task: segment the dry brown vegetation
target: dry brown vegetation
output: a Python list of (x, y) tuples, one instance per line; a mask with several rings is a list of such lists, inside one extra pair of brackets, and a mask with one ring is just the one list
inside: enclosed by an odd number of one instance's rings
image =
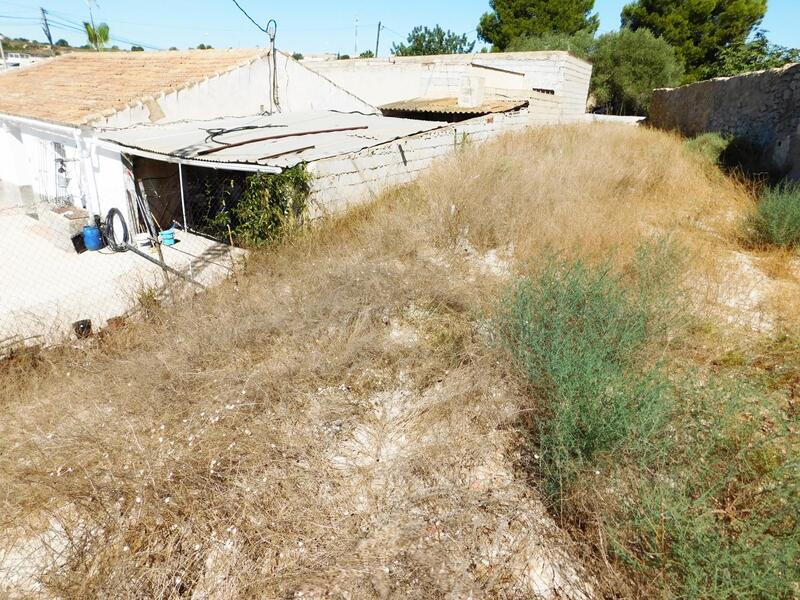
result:
[[(748, 192), (690, 155), (676, 138), (643, 129), (603, 126), (576, 126), (535, 130), (464, 151), (419, 181), (252, 258), (241, 278), (180, 305), (150, 312), (150, 318), (81, 345), (50, 350), (0, 363), (0, 528), (8, 550), (0, 563), (9, 590), (63, 597), (337, 597), (346, 598), (583, 597), (615, 584), (615, 569), (599, 575), (577, 543), (550, 519), (528, 479), (516, 467), (522, 447), (515, 424), (530, 401), (514, 367), (493, 344), (487, 321), (512, 273), (524, 276), (547, 252), (625, 265), (645, 237), (669, 236), (688, 256), (684, 284), (694, 292), (694, 310), (723, 324), (749, 321), (752, 307), (731, 282), (747, 286), (757, 260), (736, 250), (736, 226), (751, 202)], [(789, 311), (769, 315), (770, 323), (789, 319)], [(768, 290), (756, 300), (768, 310)], [(782, 277), (786, 269), (774, 267), (769, 276)]]

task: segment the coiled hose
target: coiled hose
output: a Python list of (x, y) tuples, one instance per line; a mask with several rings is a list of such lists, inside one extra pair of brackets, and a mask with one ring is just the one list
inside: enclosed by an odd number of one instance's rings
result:
[[(107, 214), (104, 226), (102, 229), (102, 234), (107, 245), (113, 252), (124, 252), (128, 250), (129, 242), (129, 231), (122, 212), (116, 208), (111, 208)], [(118, 218), (122, 228), (122, 242), (117, 242), (115, 231), (115, 218)]]

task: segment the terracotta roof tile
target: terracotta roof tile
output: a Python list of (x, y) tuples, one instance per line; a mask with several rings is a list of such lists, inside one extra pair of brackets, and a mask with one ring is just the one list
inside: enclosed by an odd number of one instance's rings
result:
[(265, 54), (264, 49), (241, 49), (237, 50), (202, 50), (175, 52), (129, 52), (74, 53), (43, 61), (32, 66), (0, 75), (0, 112), (37, 119), (77, 125), (93, 120), (103, 113), (109, 113), (147, 97), (155, 97), (234, 68)]

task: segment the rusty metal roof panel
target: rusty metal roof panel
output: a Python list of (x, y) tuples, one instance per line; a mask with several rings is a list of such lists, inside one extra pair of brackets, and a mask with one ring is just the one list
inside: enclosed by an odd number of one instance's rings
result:
[(433, 113), (450, 114), (473, 114), (478, 115), (508, 112), (522, 108), (528, 105), (528, 100), (505, 100), (495, 99), (487, 101), (478, 106), (472, 107), (460, 106), (456, 97), (434, 99), (420, 98), (390, 103), (379, 107), (381, 110), (388, 111)]

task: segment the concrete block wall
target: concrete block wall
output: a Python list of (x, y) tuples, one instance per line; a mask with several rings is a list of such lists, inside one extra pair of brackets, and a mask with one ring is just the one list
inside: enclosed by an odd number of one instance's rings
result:
[(433, 162), (454, 152), (465, 143), (482, 143), (504, 133), (529, 127), (560, 123), (560, 105), (551, 95), (541, 94), (532, 103), (530, 107), (521, 111), (485, 116), (451, 125), (364, 150), (360, 152), (331, 158), (312, 163), (307, 167), (314, 178), (312, 186), (311, 205), (311, 218), (340, 212), (350, 207), (376, 199), (383, 191), (391, 187), (411, 182), (429, 168)]
[(791, 64), (782, 68), (751, 73), (735, 77), (709, 80), (673, 89), (656, 89), (647, 122), (655, 127), (679, 132), (690, 137), (706, 132), (715, 132), (744, 139), (760, 147), (767, 167), (800, 178), (800, 64)]

